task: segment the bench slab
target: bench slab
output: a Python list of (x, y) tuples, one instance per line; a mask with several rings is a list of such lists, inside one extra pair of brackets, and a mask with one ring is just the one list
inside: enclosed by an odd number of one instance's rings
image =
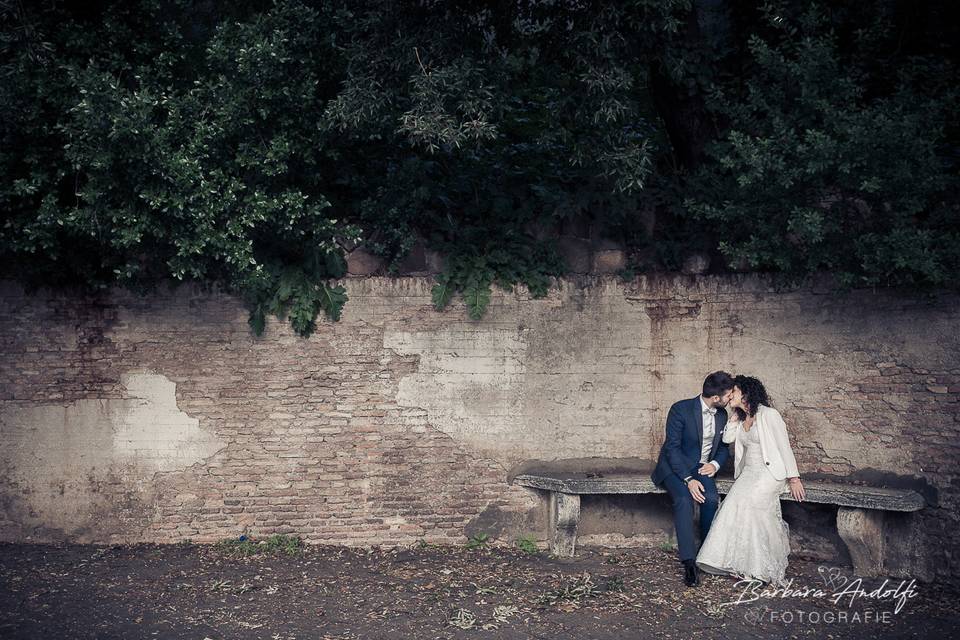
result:
[[(893, 489), (818, 481), (805, 481), (806, 501), (816, 503), (859, 508), (906, 512), (918, 511), (927, 505), (922, 495), (911, 489)], [(601, 477), (588, 477), (584, 474), (526, 473), (515, 477), (513, 481), (517, 485), (575, 495), (594, 494), (632, 494), (665, 493), (665, 489), (657, 487), (648, 476), (635, 474), (605, 474)], [(733, 483), (733, 479), (720, 477), (716, 481), (719, 493), (727, 494)], [(795, 501), (788, 491), (781, 495), (781, 500)]]
[[(919, 522), (912, 514), (926, 507), (926, 501), (918, 492), (907, 489), (894, 489), (819, 481), (808, 481), (804, 483), (807, 502), (838, 505), (837, 525), (839, 535), (849, 549), (855, 570), (859, 576), (899, 575), (929, 580), (930, 571), (924, 558), (915, 557)], [(530, 472), (515, 476), (512, 482), (517, 485), (548, 492), (548, 538), (552, 552), (559, 556), (572, 557), (575, 551), (581, 495), (666, 493), (665, 489), (655, 486), (648, 474), (624, 473), (587, 474), (583, 473), (543, 473)], [(727, 494), (734, 483), (732, 478), (717, 478), (718, 493)], [(789, 492), (783, 492), (781, 500), (795, 501)]]

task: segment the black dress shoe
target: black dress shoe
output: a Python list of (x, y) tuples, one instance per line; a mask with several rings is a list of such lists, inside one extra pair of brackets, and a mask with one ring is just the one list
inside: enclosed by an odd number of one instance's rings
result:
[(684, 581), (687, 586), (697, 586), (699, 582), (699, 572), (698, 568), (694, 563), (684, 564)]

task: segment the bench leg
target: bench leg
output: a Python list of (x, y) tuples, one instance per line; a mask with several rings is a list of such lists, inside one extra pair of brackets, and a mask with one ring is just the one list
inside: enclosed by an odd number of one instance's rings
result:
[(925, 552), (922, 534), (922, 524), (917, 513), (885, 512), (881, 510), (839, 507), (837, 519), (838, 531), (848, 548), (853, 562), (856, 575), (866, 577), (891, 576), (929, 581), (934, 579), (934, 572), (930, 559)]
[(838, 533), (847, 546), (853, 562), (855, 574), (861, 577), (874, 577), (882, 575), (884, 568), (884, 512), (880, 510), (842, 507), (838, 508), (837, 521)]
[(551, 543), (551, 552), (561, 557), (574, 557), (577, 532), (580, 516), (580, 495), (551, 491), (549, 501), (549, 527), (548, 536)]

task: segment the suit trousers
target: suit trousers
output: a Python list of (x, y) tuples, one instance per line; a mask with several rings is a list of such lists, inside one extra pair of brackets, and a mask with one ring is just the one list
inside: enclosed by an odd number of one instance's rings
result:
[[(678, 554), (681, 561), (694, 560), (696, 555), (693, 526), (695, 501), (687, 486), (676, 474), (671, 473), (664, 480), (664, 484), (672, 500), (674, 520), (678, 545)], [(700, 541), (705, 540), (719, 505), (719, 496), (715, 481), (712, 477), (694, 474), (690, 481), (697, 480), (703, 483), (705, 502), (700, 504)]]

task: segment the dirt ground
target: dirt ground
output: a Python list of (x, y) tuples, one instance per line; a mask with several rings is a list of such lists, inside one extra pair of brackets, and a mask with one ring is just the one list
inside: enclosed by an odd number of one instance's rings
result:
[(478, 548), (421, 545), (400, 549), (362, 549), (328, 546), (298, 546), (270, 550), (263, 544), (250, 556), (220, 545), (151, 545), (117, 546), (0, 544), (0, 638), (160, 638), (219, 639), (532, 638), (620, 639), (625, 638), (909, 638), (952, 637), (959, 623), (956, 589), (936, 584), (877, 579), (857, 580), (849, 567), (831, 567), (791, 556), (791, 591), (752, 595), (732, 577), (705, 576), (697, 588), (684, 587), (674, 551), (657, 547), (622, 549), (579, 548), (575, 559), (557, 559), (543, 552), (527, 553), (516, 548), (482, 545)]

